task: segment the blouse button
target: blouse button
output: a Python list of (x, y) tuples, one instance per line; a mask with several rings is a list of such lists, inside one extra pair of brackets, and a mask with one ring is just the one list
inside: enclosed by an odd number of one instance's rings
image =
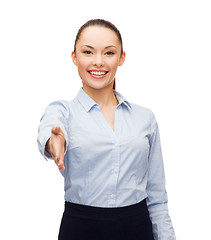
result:
[(110, 197), (113, 198), (116, 196), (113, 194), (111, 194)]

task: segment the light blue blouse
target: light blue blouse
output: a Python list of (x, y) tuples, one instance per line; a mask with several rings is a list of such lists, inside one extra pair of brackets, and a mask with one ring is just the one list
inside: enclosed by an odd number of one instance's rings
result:
[(45, 151), (45, 145), (51, 134), (51, 128), (54, 126), (60, 126), (64, 133), (66, 141), (66, 148), (64, 160), (65, 171), (60, 173), (64, 176), (65, 197), (65, 201), (82, 204), (100, 207), (121, 207), (137, 203), (146, 198), (149, 212), (153, 227), (153, 233), (156, 240), (175, 240), (174, 230), (168, 212), (164, 168), (160, 140), (158, 125), (154, 114), (150, 109), (127, 101), (125, 97), (117, 91), (113, 89), (119, 103), (115, 110), (115, 126), (113, 130), (104, 117), (99, 106), (81, 87), (76, 97), (70, 101), (61, 100), (53, 102), (47, 106), (40, 122), (38, 134), (38, 144), (39, 150), (46, 160), (52, 159), (49, 153)]

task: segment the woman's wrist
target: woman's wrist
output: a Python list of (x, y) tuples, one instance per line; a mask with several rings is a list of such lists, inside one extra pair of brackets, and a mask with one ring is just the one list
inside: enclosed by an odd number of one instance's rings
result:
[(45, 151), (47, 151), (50, 155), (50, 149), (49, 144), (50, 138), (49, 138), (46, 143), (45, 147)]

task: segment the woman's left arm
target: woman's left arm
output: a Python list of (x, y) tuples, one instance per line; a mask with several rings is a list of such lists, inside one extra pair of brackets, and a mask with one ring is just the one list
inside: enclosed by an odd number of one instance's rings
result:
[(165, 176), (163, 160), (161, 148), (160, 138), (158, 125), (154, 114), (150, 109), (151, 115), (151, 133), (149, 139), (150, 150), (149, 153), (149, 160), (148, 158), (149, 164), (148, 172), (147, 191), (148, 196), (147, 199), (147, 204), (153, 228), (153, 232), (155, 240), (174, 240), (176, 239), (174, 231), (170, 217), (168, 212), (168, 208), (167, 204), (168, 200), (165, 183)]

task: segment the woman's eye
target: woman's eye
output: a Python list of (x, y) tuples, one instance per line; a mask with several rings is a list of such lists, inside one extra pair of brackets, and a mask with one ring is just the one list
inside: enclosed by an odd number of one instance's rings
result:
[(110, 51), (106, 52), (106, 55), (113, 55), (115, 53), (113, 52)]
[(88, 50), (84, 51), (83, 53), (87, 54), (91, 54), (92, 52)]

